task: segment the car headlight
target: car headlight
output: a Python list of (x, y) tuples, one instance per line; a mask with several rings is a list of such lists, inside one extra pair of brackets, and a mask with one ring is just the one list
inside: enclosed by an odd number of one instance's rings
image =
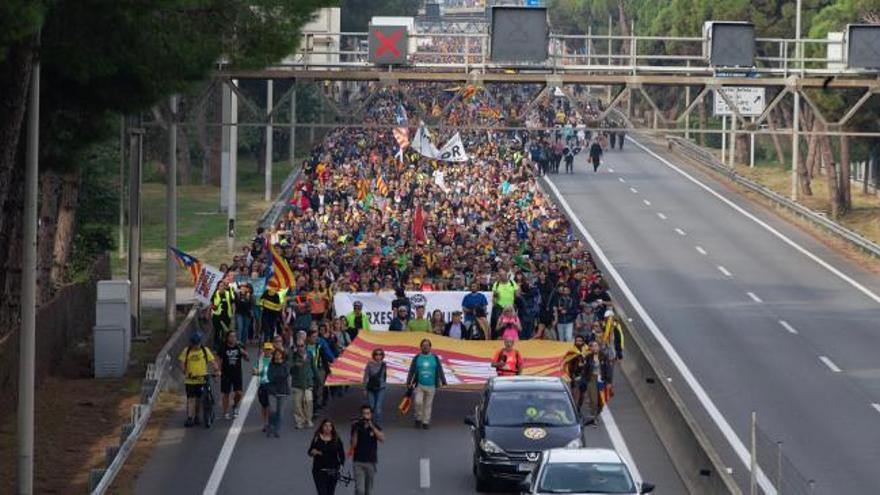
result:
[(571, 449), (579, 448), (583, 447), (583, 443), (581, 439), (579, 438), (578, 438), (573, 440), (566, 445), (566, 448), (573, 448)]
[(488, 454), (502, 454), (505, 452), (499, 446), (490, 440), (486, 439), (480, 440), (480, 447), (482, 451)]

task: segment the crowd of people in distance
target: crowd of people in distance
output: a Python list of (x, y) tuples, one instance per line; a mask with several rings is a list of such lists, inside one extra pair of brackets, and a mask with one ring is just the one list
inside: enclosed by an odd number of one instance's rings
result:
[[(413, 357), (407, 383), (412, 390), (416, 428), (429, 429), (435, 391), (446, 383), (441, 362), (431, 351), (432, 335), (467, 340), (499, 340), (499, 349), (491, 363), (499, 375), (519, 374), (523, 368), (516, 342), (535, 338), (572, 343), (566, 371), (579, 406), (586, 400), (594, 418), (601, 412), (603, 389), (610, 389), (615, 363), (623, 357), (623, 337), (612, 308), (608, 284), (564, 214), (542, 190), (540, 178), (545, 173), (574, 172), (574, 157), (585, 149), (597, 169), (603, 152), (623, 142), (623, 132), (590, 133), (581, 111), (598, 112), (599, 105), (576, 105), (553, 95), (527, 109), (531, 88), (511, 89), (499, 101), (465, 85), (453, 91), (425, 84), (407, 99), (393, 89), (377, 89), (362, 116), (366, 124), (390, 124), (401, 106), (412, 114), (439, 106), (450, 110), (444, 117), (450, 125), (487, 122), (514, 113), (538, 127), (554, 127), (552, 131), (466, 131), (461, 134), (469, 159), (463, 164), (430, 159), (409, 148), (400, 155), (391, 127), (340, 127), (329, 132), (304, 161), (284, 214), (273, 226), (258, 229), (254, 238), (220, 270), (228, 273), (210, 300), (211, 345), (204, 345), (197, 334), (179, 357), (187, 374), (188, 426), (197, 424), (200, 386), (211, 369), (220, 373), (223, 415), (227, 420), (237, 416), (245, 369), (259, 378), (258, 399), (267, 437), (280, 437), (286, 409), (290, 411), (293, 429), (314, 428), (320, 411), (346, 390), (325, 385), (333, 363), (371, 322), (358, 302), (341, 312), (335, 308), (334, 295), (339, 292), (393, 292), (391, 331), (423, 332), (421, 352)], [(369, 493), (375, 470), (377, 443), (383, 442), (384, 400), (387, 376), (383, 349), (374, 349), (362, 379), (368, 400), (351, 432), (351, 452), (346, 452), (334, 423), (320, 420), (308, 449), (318, 493), (331, 493), (346, 455), (354, 455), (357, 493)], [(407, 291), (463, 291), (461, 307), (447, 322), (443, 313), (410, 301)], [(283, 257), (295, 276), (289, 288), (254, 283), (271, 275), (273, 255)], [(248, 356), (247, 345), (258, 345), (258, 355)], [(491, 302), (481, 293), (492, 292)]]

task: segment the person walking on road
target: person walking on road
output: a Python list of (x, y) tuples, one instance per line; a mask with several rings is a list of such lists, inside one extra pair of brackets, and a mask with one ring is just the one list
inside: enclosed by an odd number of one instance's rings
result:
[(339, 472), (345, 461), (345, 450), (341, 439), (337, 433), (335, 426), (328, 418), (321, 422), (310, 443), (308, 454), (313, 459), (312, 474), (318, 495), (334, 495)]
[(268, 368), (272, 361), (274, 346), (271, 342), (266, 342), (262, 344), (262, 354), (257, 360), (257, 362), (253, 369), (253, 373), (258, 379), (257, 397), (261, 407), (261, 416), (263, 423), (263, 432), (268, 432), (269, 424), (269, 392), (268, 387), (269, 383), (268, 374)]
[(432, 345), (430, 339), (423, 339), (420, 343), (420, 353), (413, 357), (408, 373), (407, 384), (409, 388), (414, 389), (415, 421), (415, 428), (429, 429), (431, 420), (433, 402), (437, 389), (447, 384), (440, 358), (431, 352)]
[(513, 376), (521, 374), (523, 366), (522, 357), (519, 351), (514, 348), (514, 338), (505, 338), (503, 347), (495, 352), (492, 359), (492, 365), (496, 370), (498, 376)]
[(267, 432), (267, 436), (280, 437), (281, 416), (285, 399), (290, 393), (290, 388), (288, 382), (288, 378), (290, 371), (285, 352), (282, 350), (273, 350), (272, 359), (267, 371), (268, 383), (268, 391), (271, 400), (270, 403), (271, 408), (269, 426)]
[(372, 495), (374, 479), (377, 471), (378, 453), (378, 442), (384, 442), (385, 436), (381, 428), (373, 418), (373, 410), (368, 404), (361, 407), (361, 416), (351, 427), (351, 450), (353, 459), (356, 495)]
[(314, 360), (306, 346), (304, 339), (298, 338), (292, 350), (290, 362), (291, 392), (293, 407), (294, 428), (299, 429), (306, 427), (313, 427), (312, 419), (314, 400), (313, 392), (318, 375)]
[(366, 314), (364, 314), (362, 310), (363, 306), (361, 301), (355, 301), (353, 304), (353, 311), (346, 315), (347, 330), (352, 341), (357, 337), (358, 333), (362, 330), (369, 331), (370, 327), (369, 320)]
[[(241, 361), (244, 360), (249, 361), (248, 353), (244, 347), (239, 341), (235, 332), (228, 332), (226, 336), (226, 340), (220, 350), (221, 372), (221, 385), (222, 403), (224, 418), (228, 420), (238, 416), (239, 405), (242, 397), (243, 382)], [(229, 410), (229, 395), (233, 393), (233, 402), (232, 411)]]
[(598, 171), (603, 153), (603, 149), (601, 145), (598, 140), (594, 140), (591, 145), (589, 149), (589, 158), (591, 163), (593, 167), (594, 173)]
[(589, 356), (589, 348), (585, 342), (585, 338), (581, 335), (576, 335), (574, 339), (574, 346), (568, 359), (567, 369), (570, 381), (570, 385), (573, 397), (579, 411), (581, 411), (587, 389), (588, 378), (585, 374), (587, 356)]
[(387, 376), (387, 366), (384, 360), (384, 349), (377, 348), (372, 351), (372, 358), (365, 366), (363, 378), (363, 385), (368, 399), (368, 403), (371, 410), (371, 415), (375, 417), (375, 422), (381, 422), (384, 398), (386, 390)]
[(184, 371), (187, 402), (187, 418), (184, 427), (189, 427), (199, 424), (200, 403), (206, 380), (211, 379), (208, 373), (208, 365), (212, 364), (215, 374), (219, 370), (213, 352), (202, 344), (203, 335), (197, 331), (190, 334), (189, 345), (179, 354), (179, 360)]

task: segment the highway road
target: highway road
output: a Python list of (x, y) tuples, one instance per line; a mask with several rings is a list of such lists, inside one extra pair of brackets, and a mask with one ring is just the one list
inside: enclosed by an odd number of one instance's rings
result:
[(757, 205), (743, 199), (700, 171), (674, 164), (627, 139), (626, 150), (606, 153), (604, 166), (594, 175), (580, 155), (573, 175), (551, 175), (545, 185), (598, 245), (609, 271), (618, 274), (613, 293), (657, 348), (657, 354), (666, 354), (667, 370), (677, 370), (677, 385), (717, 445), (726, 446), (722, 457), (742, 480), (744, 473), (750, 411), (757, 411), (759, 427), (772, 439), (783, 441), (786, 455), (805, 477), (817, 479), (816, 493), (877, 493), (880, 482), (880, 308), (880, 278), (826, 248), (814, 238)]
[[(313, 431), (292, 429), (288, 414), (281, 439), (268, 438), (262, 434), (258, 403), (254, 400), (249, 410), (243, 402), (243, 414), (236, 423), (220, 419), (213, 429), (183, 428), (183, 409), (170, 419), (138, 478), (135, 491), (139, 494), (174, 493), (198, 494), (277, 493), (314, 493), (310, 460), (305, 453)], [(440, 391), (436, 400), (432, 428), (427, 431), (413, 429), (410, 417), (398, 417), (395, 408), (404, 390), (396, 387), (389, 395), (385, 406), (391, 411), (386, 427), (387, 440), (379, 448), (379, 471), (376, 488), (378, 494), (476, 494), (471, 468), (472, 451), (469, 428), (463, 424), (464, 415), (473, 413), (479, 393), (448, 390)], [(620, 375), (612, 405), (614, 422), (644, 479), (658, 484), (658, 494), (681, 494), (686, 492), (657, 436), (650, 427), (645, 412), (636, 400), (624, 378)], [(348, 428), (364, 399), (361, 391), (352, 388), (341, 398), (331, 402), (321, 416), (331, 418), (343, 432), (344, 443), (348, 446)], [(607, 415), (603, 427), (587, 429), (587, 446), (611, 448), (615, 446), (609, 435)], [(336, 493), (352, 493), (354, 488), (341, 486)], [(427, 472), (421, 468), (423, 459), (428, 459)]]

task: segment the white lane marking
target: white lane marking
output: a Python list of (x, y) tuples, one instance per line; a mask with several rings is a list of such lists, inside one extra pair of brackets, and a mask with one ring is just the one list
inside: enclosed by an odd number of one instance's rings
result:
[(667, 218), (667, 216), (661, 212), (658, 212), (657, 215), (661, 220), (666, 220)]
[(702, 247), (698, 245), (699, 246), (695, 246), (695, 248), (700, 254), (704, 255), (704, 256), (708, 254), (706, 250)]
[(420, 473), (419, 480), (420, 488), (425, 489), (430, 488), (430, 458), (421, 458), (419, 463), (420, 467), (419, 472)]
[(763, 302), (755, 293), (751, 292), (747, 292), (747, 294), (753, 301), (757, 303), (761, 303)]
[(718, 270), (723, 274), (728, 277), (732, 277), (732, 273), (727, 270), (724, 266), (719, 265), (718, 267), (717, 265)]
[(643, 203), (647, 206), (651, 206), (651, 202), (647, 200), (643, 200)]
[(625, 183), (626, 182), (624, 178), (623, 177), (619, 177), (619, 179), (618, 179), (621, 183)]
[(880, 304), (880, 296), (852, 278), (842, 272), (821, 258), (792, 240), (765, 222), (695, 178), (677, 166), (647, 148), (627, 135), (629, 140), (644, 151), (709, 193), (733, 209), (759, 225), (779, 239), (856, 289), (875, 302)]
[[(587, 241), (593, 251), (615, 281), (623, 294), (641, 318), (654, 337), (669, 357), (671, 361), (731, 446), (739, 459), (748, 470), (750, 466), (750, 452), (736, 433), (678, 353), (650, 316), (595, 240), (575, 214), (559, 190), (550, 178), (545, 179), (569, 217)], [(776, 495), (777, 490), (759, 466), (757, 475), (758, 481), (766, 495)]]
[(784, 328), (790, 333), (796, 335), (798, 334), (798, 331), (791, 325), (786, 321), (784, 320), (779, 320), (779, 324)]
[(220, 452), (216, 460), (210, 476), (203, 492), (203, 495), (213, 495), (217, 493), (231, 458), (236, 443), (241, 432), (242, 427), (247, 417), (257, 391), (257, 377), (252, 377), (248, 385), (244, 396), (240, 404), (238, 417), (236, 417), (228, 431)]
[(614, 169), (612, 168), (608, 168), (608, 172), (610, 173), (614, 173)]
[(642, 478), (638, 469), (623, 437), (621, 432), (616, 423), (610, 409), (606, 406), (602, 413), (602, 420), (611, 441), (616, 451), (621, 457), (629, 468), (636, 484), (642, 483)]
[(684, 231), (680, 228), (675, 228), (676, 233), (677, 233), (682, 236), (686, 236), (687, 235), (685, 231)]
[(880, 412), (880, 403), (871, 403), (872, 407), (879, 412)]
[(821, 361), (833, 372), (837, 373), (841, 372), (841, 369), (826, 356), (819, 356), (820, 361)]
[(638, 192), (638, 190), (632, 187), (630, 187), (630, 191), (635, 194), (639, 193)]

